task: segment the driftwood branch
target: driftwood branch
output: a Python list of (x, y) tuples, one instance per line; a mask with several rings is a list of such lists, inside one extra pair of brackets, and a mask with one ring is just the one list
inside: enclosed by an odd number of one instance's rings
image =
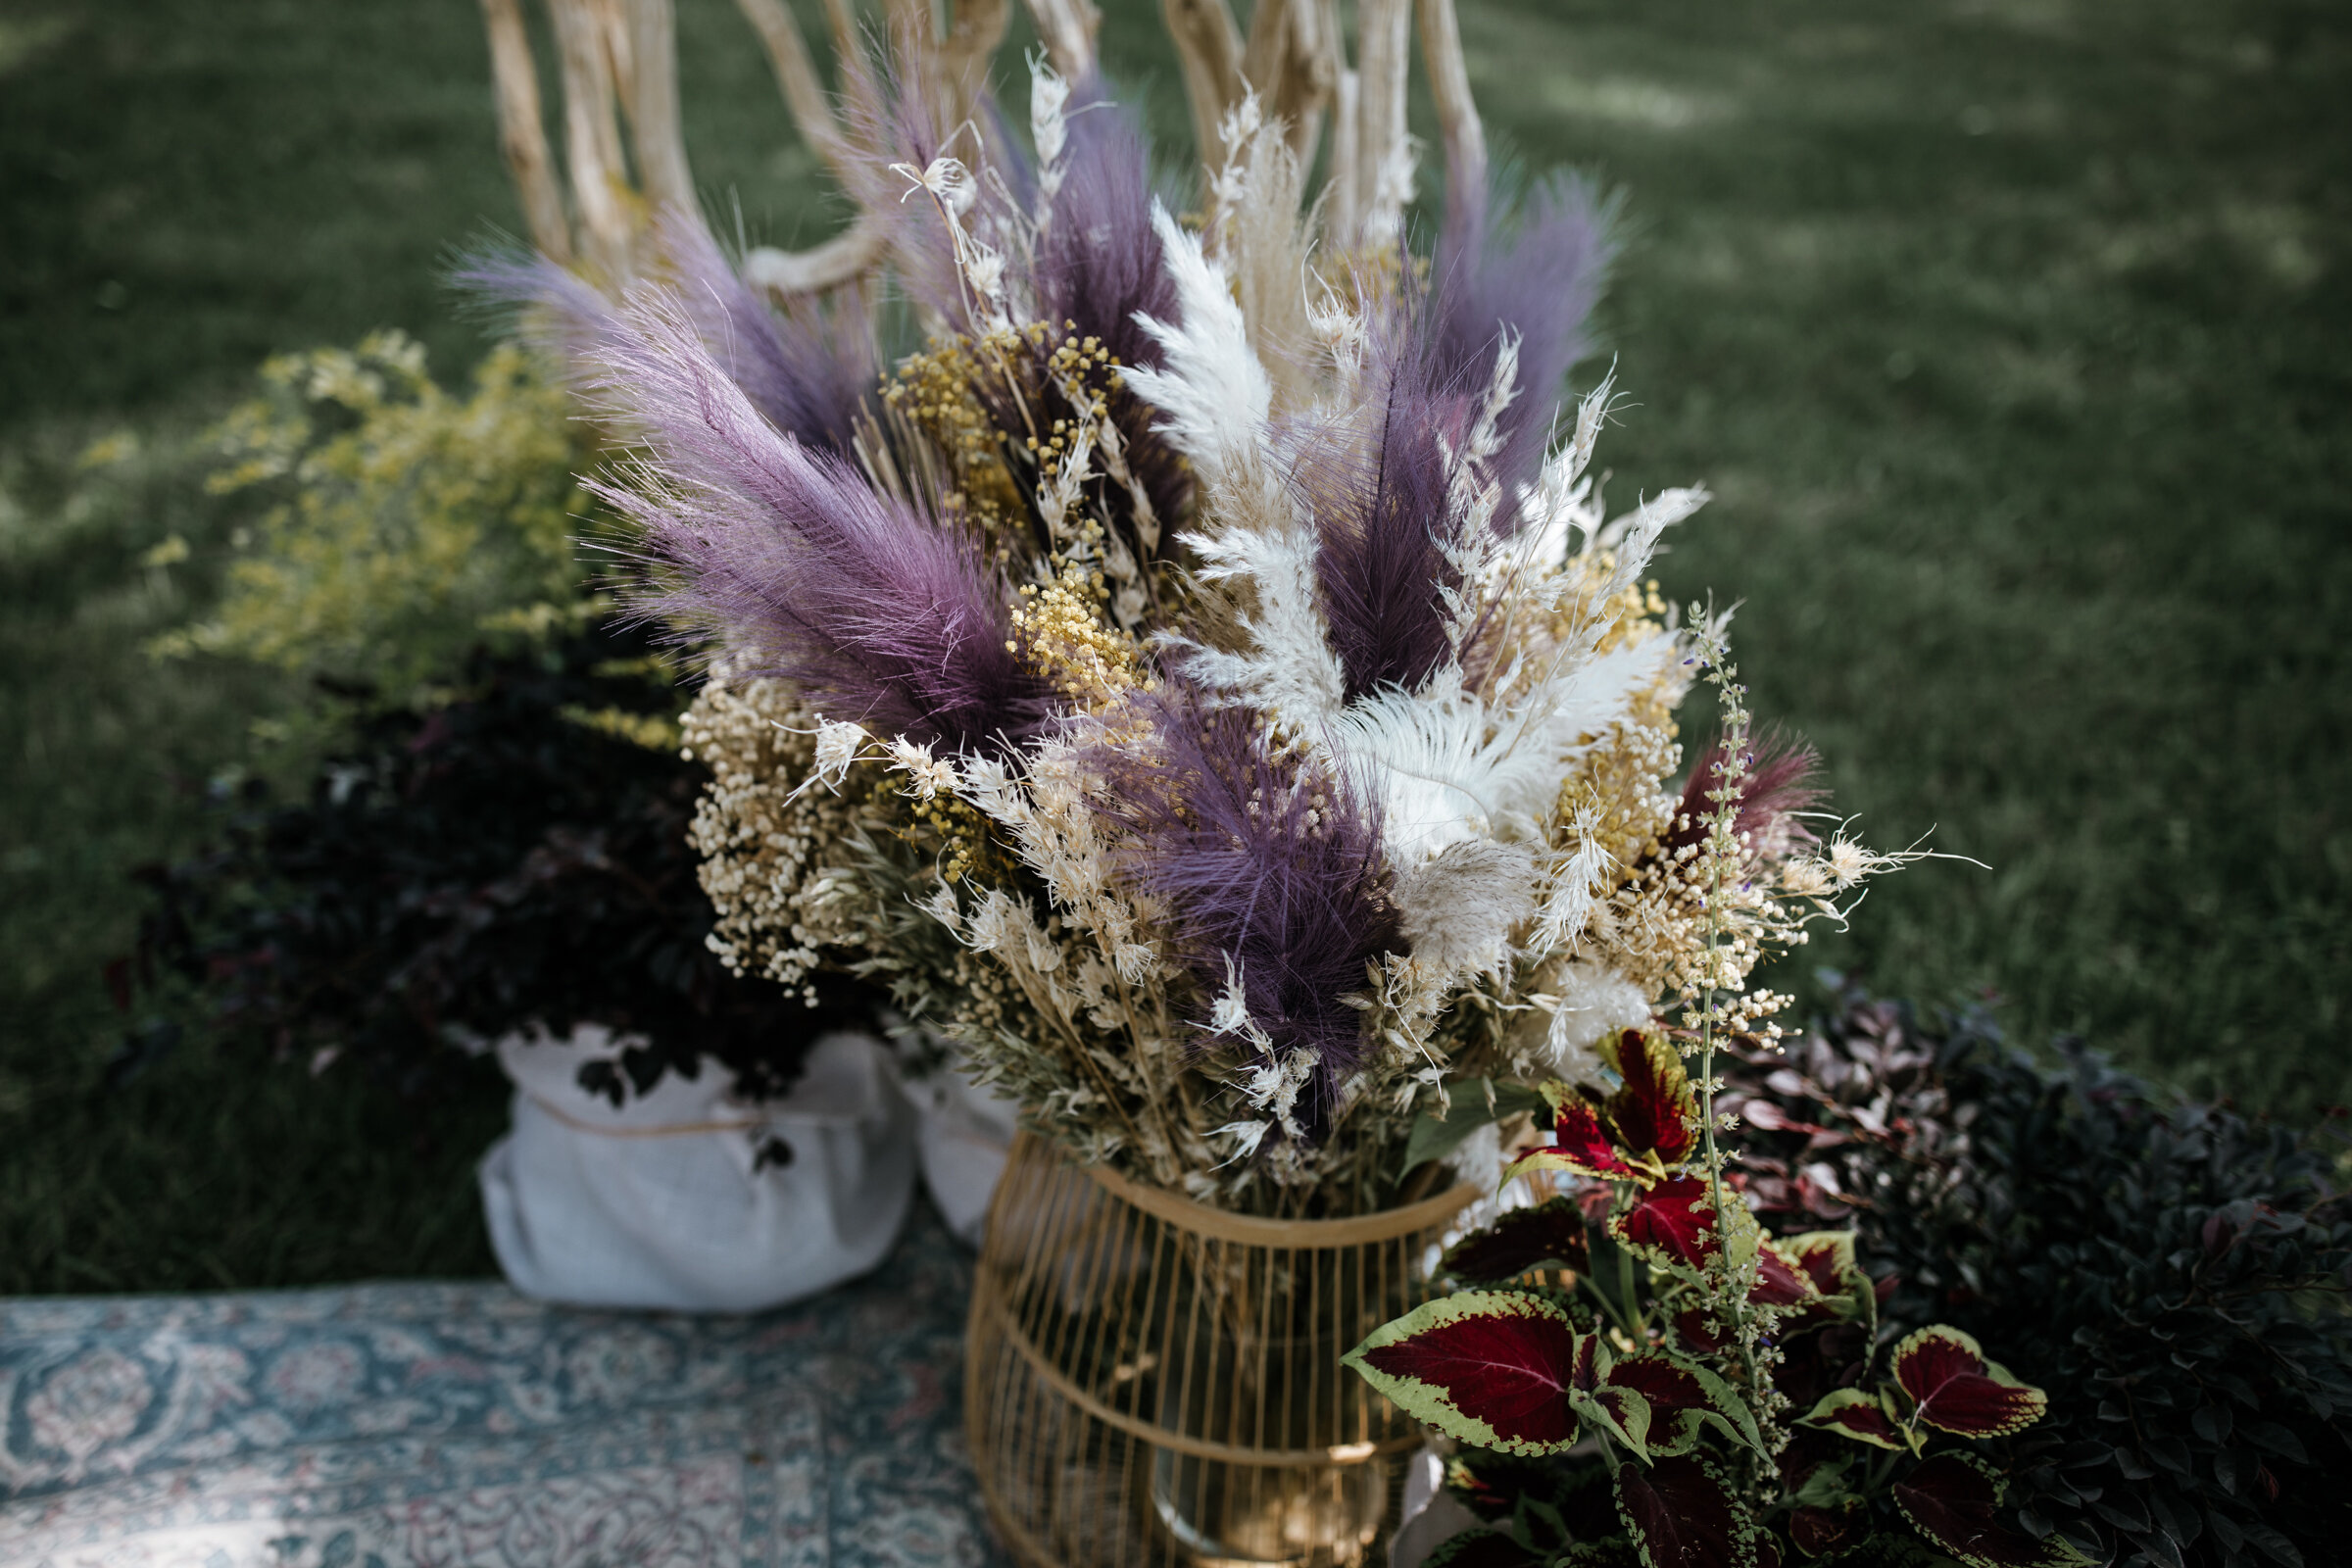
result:
[(1092, 74), (1095, 69), (1097, 42), (1102, 17), (1092, 0), (1028, 0), (1028, 8), (1039, 35), (1057, 74), (1074, 83)]
[(626, 0), (629, 34), (628, 79), (634, 84), (629, 99), (631, 136), (644, 194), (659, 208), (690, 213), (696, 209), (696, 192), (685, 150), (676, 67), (676, 33), (673, 0)]
[(1358, 116), (1355, 208), (1358, 232), (1348, 237), (1352, 243), (1387, 243), (1389, 222), (1400, 215), (1400, 192), (1395, 185), (1408, 158), (1406, 93), (1409, 68), (1411, 0), (1358, 0), (1359, 62)]
[(1419, 0), (1419, 19), (1422, 50), (1436, 107), (1448, 191), (1456, 210), (1464, 216), (1474, 234), (1483, 223), (1487, 184), (1488, 155), (1482, 122), (1472, 96), (1453, 0)]
[[(1299, 169), (1313, 165), (1328, 122), (1331, 150), (1319, 226), (1337, 249), (1393, 244), (1411, 179), (1405, 92), (1415, 30), (1429, 69), (1448, 184), (1474, 221), (1482, 214), (1488, 153), (1463, 56), (1454, 0), (1355, 0), (1357, 56), (1349, 66), (1339, 0), (1256, 0), (1246, 39), (1226, 0), (1161, 0), (1204, 164), (1220, 167), (1234, 151), (1223, 143), (1226, 119), (1252, 92), (1266, 120), (1282, 123)], [(608, 288), (623, 288), (649, 262), (655, 214), (698, 211), (682, 131), (673, 0), (542, 0), (553, 24), (563, 103), (563, 172), (550, 148), (522, 0), (480, 0), (489, 36), (503, 150), (537, 248)], [(1006, 34), (1012, 0), (875, 0), (876, 24), (861, 21), (859, 0), (823, 0), (832, 45), (842, 64), (834, 97), (786, 0), (736, 0), (761, 42), (800, 134), (862, 205), (849, 230), (804, 252), (758, 248), (743, 260), (746, 279), (775, 294), (794, 295), (833, 288), (884, 265), (892, 227), (875, 172), (892, 137), (889, 78), (867, 52), (887, 32), (901, 81), (939, 116), (938, 132), (955, 137), (972, 120), (988, 67)], [(1093, 0), (1025, 0), (1054, 69), (1074, 82), (1093, 74), (1101, 15)]]
[(799, 132), (818, 156), (838, 171), (848, 154), (841, 127), (799, 24), (781, 0), (738, 0), (739, 9), (760, 36)]
[(625, 168), (614, 108), (615, 79), (612, 68), (607, 29), (597, 8), (577, 0), (550, 0), (564, 98), (565, 157), (578, 230), (577, 258), (616, 285), (633, 274), (634, 226), (624, 205)]
[(866, 273), (882, 262), (888, 243), (888, 225), (868, 213), (840, 235), (812, 248), (792, 253), (771, 247), (757, 247), (742, 258), (741, 272), (747, 283), (780, 296), (803, 295), (836, 287)]
[(533, 244), (544, 255), (563, 265), (571, 261), (570, 233), (544, 125), (535, 63), (518, 0), (482, 0), (491, 53), (502, 150), (520, 200)]
[(1287, 124), (1290, 150), (1302, 168), (1312, 164), (1324, 115), (1336, 92), (1340, 64), (1340, 43), (1334, 0), (1259, 0), (1243, 56), (1242, 74), (1259, 95), (1265, 115)]
[[(1243, 42), (1226, 0), (1163, 0), (1163, 17), (1179, 60), (1195, 129), (1196, 145), (1200, 162), (1212, 169), (1223, 166), (1228, 151), (1222, 141), (1225, 117), (1249, 89), (1242, 73)], [(1261, 4), (1272, 5), (1278, 0), (1261, 0)]]

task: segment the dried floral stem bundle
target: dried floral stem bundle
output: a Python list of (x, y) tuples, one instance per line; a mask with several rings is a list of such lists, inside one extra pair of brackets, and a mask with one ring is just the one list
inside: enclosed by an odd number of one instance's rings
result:
[[(647, 609), (693, 630), (714, 655), (686, 738), (715, 775), (696, 829), (727, 962), (794, 987), (827, 966), (887, 980), (901, 1008), (1076, 1157), (1246, 1211), (1309, 1216), (1380, 1208), (1436, 1177), (1415, 1149), (1456, 1097), (1507, 1081), (1620, 1072), (1593, 1046), (1682, 1007), (1695, 1043), (1765, 1030), (1778, 998), (1744, 992), (1747, 974), (1880, 861), (1805, 830), (1807, 754), (1750, 755), (1743, 720), (1681, 789), (1674, 710), (1722, 631), (1668, 612), (1644, 575), (1659, 536), (1707, 498), (1671, 489), (1611, 519), (1589, 467), (1613, 396), (1606, 380), (1565, 413), (1557, 401), (1609, 254), (1605, 206), (1575, 179), (1490, 204), (1465, 93), (1447, 122), (1455, 173), (1437, 244), (1418, 255), (1400, 237), (1413, 168), (1399, 119), (1373, 178), (1358, 159), (1309, 192), (1299, 125), (1240, 91), (1218, 124), (1202, 215), (1181, 222), (1152, 194), (1143, 140), (1100, 87), (1033, 61), (1026, 150), (962, 95), (927, 99), (925, 71), (882, 71), (852, 51), (834, 160), (853, 185), (890, 169), (889, 276), (925, 322), (926, 346), (881, 372), (862, 288), (770, 311), (689, 218), (671, 214), (637, 283), (607, 294), (551, 266), (506, 281), (545, 301), (594, 406), (635, 454), (602, 496), (643, 529)], [(1492, 1181), (1503, 1152), (1492, 1125), (1446, 1152), (1455, 1169)]]

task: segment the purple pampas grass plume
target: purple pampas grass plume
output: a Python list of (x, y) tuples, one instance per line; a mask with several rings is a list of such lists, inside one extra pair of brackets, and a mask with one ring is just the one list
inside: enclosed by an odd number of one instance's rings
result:
[[(1062, 181), (1033, 254), (1032, 288), (1042, 316), (1055, 330), (1074, 320), (1078, 336), (1094, 336), (1121, 365), (1156, 367), (1161, 359), (1156, 342), (1136, 321), (1139, 315), (1172, 325), (1181, 322), (1181, 309), (1152, 218), (1148, 146), (1129, 113), (1111, 99), (1098, 78), (1091, 77), (1075, 86), (1066, 118), (1067, 139), (1059, 164)], [(1172, 521), (1189, 497), (1190, 476), (1179, 455), (1156, 426), (1155, 412), (1123, 389), (1107, 396), (1108, 417), (1118, 426), (1131, 471), (1144, 488), (1159, 520)], [(1131, 506), (1123, 495), (1104, 491), (1114, 516), (1126, 522)]]
[[(868, 411), (877, 373), (874, 348), (855, 289), (843, 290), (829, 308), (813, 300), (798, 302), (780, 316), (741, 279), (698, 219), (675, 211), (663, 213), (656, 231), (661, 263), (676, 307), (693, 325), (712, 358), (775, 428), (808, 443), (848, 455), (860, 416)], [(591, 382), (607, 349), (626, 335), (618, 305), (574, 272), (543, 258), (492, 257), (472, 261), (454, 273), (455, 282), (493, 302), (526, 307), (525, 334), (552, 354), (577, 383)], [(640, 283), (631, 294), (662, 290), (662, 283)]]
[(1450, 508), (1451, 451), (1461, 451), (1474, 414), (1473, 399), (1457, 386), (1437, 382), (1433, 359), (1422, 351), (1417, 314), (1382, 335), (1364, 406), (1337, 420), (1296, 426), (1277, 437), (1291, 459), (1291, 486), (1317, 528), (1317, 593), (1350, 702), (1386, 685), (1417, 690), (1448, 652), (1444, 592), (1457, 580), (1445, 552), (1459, 524)]
[(803, 442), (849, 456), (861, 416), (870, 416), (879, 368), (859, 293), (853, 284), (828, 305), (813, 299), (797, 300), (779, 313), (745, 282), (721, 253), (705, 225), (688, 215), (667, 211), (656, 231), (666, 278), (710, 354), (773, 426)]
[(1449, 190), (1448, 211), (1434, 263), (1426, 327), (1433, 379), (1437, 384), (1483, 388), (1490, 380), (1505, 330), (1518, 335), (1520, 396), (1502, 415), (1497, 426), (1501, 444), (1493, 467), (1504, 491), (1497, 526), (1516, 527), (1516, 491), (1539, 470), (1567, 373), (1589, 350), (1588, 319), (1603, 284), (1615, 245), (1609, 235), (1611, 205), (1598, 198), (1589, 180), (1559, 174), (1538, 184), (1519, 205), (1515, 217), (1491, 220), (1485, 191), (1460, 204)]
[(597, 493), (644, 529), (648, 556), (676, 569), (675, 581), (642, 596), (644, 609), (701, 626), (738, 656), (738, 673), (788, 678), (829, 715), (943, 750), (1002, 753), (1038, 728), (1054, 709), (1050, 689), (1009, 651), (1010, 623), (1003, 585), (966, 538), (878, 495), (849, 464), (777, 432), (710, 357), (690, 319), (651, 299), (634, 302), (619, 318), (624, 331), (604, 348), (597, 391), (648, 443), (631, 489), (598, 485)]
[[(1740, 782), (1735, 831), (1748, 840), (1750, 856), (1770, 858), (1816, 840), (1798, 815), (1826, 799), (1827, 791), (1818, 781), (1819, 756), (1811, 746), (1770, 731), (1751, 741), (1745, 776)], [(1716, 807), (1709, 797), (1727, 754), (1720, 738), (1703, 753), (1690, 770), (1677, 806), (1673, 828), (1661, 842), (1658, 856), (1669, 858), (1679, 850), (1702, 843), (1708, 835), (1707, 818)]]
[(1135, 874), (1170, 911), (1176, 951), (1205, 997), (1219, 996), (1236, 977), (1250, 1018), (1280, 1054), (1304, 1047), (1318, 1054), (1304, 1119), (1311, 1128), (1343, 1079), (1363, 1061), (1362, 1013), (1342, 999), (1365, 990), (1368, 964), (1402, 945), (1388, 894), (1378, 831), (1344, 781), (1296, 758), (1272, 756), (1252, 714), (1235, 707), (1210, 707), (1194, 692), (1175, 686), (1147, 700), (1144, 710), (1154, 730), (1142, 755), (1128, 749), (1101, 754), (1101, 768), (1117, 798), (1114, 808), (1137, 838)]

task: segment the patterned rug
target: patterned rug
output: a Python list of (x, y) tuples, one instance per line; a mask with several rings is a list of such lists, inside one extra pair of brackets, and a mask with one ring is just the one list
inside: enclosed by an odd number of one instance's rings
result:
[(755, 1317), (694, 1318), (550, 1308), (491, 1283), (421, 1283), (221, 1296), (0, 1299), (0, 1564), (12, 1568), (588, 1568), (636, 1564), (831, 1568), (1002, 1564), (975, 1494), (960, 1433), (960, 1354), (971, 1264), (921, 1204), (895, 1256), (870, 1278), (796, 1307)]

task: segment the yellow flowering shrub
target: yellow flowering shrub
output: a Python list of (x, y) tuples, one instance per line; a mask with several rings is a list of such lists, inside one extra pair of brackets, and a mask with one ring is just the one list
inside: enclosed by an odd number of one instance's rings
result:
[(503, 343), (485, 358), (463, 394), (443, 390), (427, 374), (421, 346), (398, 331), (381, 331), (355, 347), (277, 357), (263, 366), (263, 395), (233, 411), (215, 433), (229, 465), (209, 481), (216, 492), (252, 492), (270, 503), (238, 535), (221, 601), (212, 618), (157, 640), (158, 654), (220, 653), (298, 671), (363, 679), (398, 695), (456, 663), (475, 643), (536, 640), (578, 625), (590, 608), (573, 529), (587, 502), (572, 476), (591, 460), (563, 387), (546, 378), (519, 345)]

